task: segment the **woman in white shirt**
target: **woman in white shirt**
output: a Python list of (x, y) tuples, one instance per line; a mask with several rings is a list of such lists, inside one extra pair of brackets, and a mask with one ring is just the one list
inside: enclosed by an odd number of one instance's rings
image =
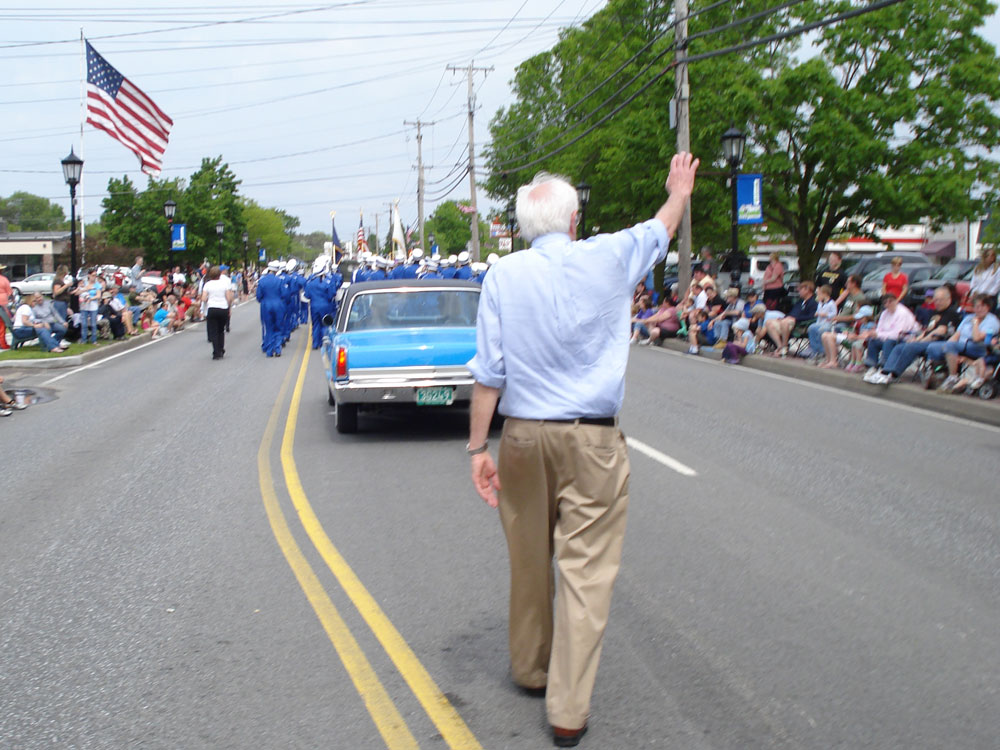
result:
[(78, 286), (81, 318), (81, 333), (83, 343), (87, 343), (88, 338), (92, 344), (97, 344), (97, 318), (103, 286), (97, 276), (97, 268), (90, 268), (85, 282)]
[(233, 293), (231, 285), (228, 280), (220, 279), (221, 271), (218, 266), (213, 266), (206, 275), (207, 280), (202, 287), (201, 301), (206, 309), (206, 324), (208, 339), (212, 344), (213, 350), (213, 360), (219, 360), (223, 358), (225, 351), (225, 330), (228, 320), (230, 307), (233, 301)]
[(996, 307), (996, 296), (1000, 290), (1000, 266), (997, 262), (996, 251), (990, 248), (983, 248), (980, 260), (973, 272), (968, 296), (970, 300), (976, 293), (988, 294), (991, 298), (991, 309)]
[(61, 353), (65, 350), (59, 346), (59, 339), (53, 332), (48, 324), (37, 319), (31, 305), (37, 301), (41, 301), (42, 295), (36, 293), (25, 299), (15, 312), (13, 320), (13, 333), (22, 340), (29, 340), (37, 336), (45, 352)]

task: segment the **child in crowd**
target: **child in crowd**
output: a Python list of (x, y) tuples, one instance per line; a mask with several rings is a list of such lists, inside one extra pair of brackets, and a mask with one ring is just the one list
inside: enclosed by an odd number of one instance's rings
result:
[(860, 372), (866, 369), (864, 362), (865, 349), (867, 340), (875, 336), (876, 326), (873, 307), (865, 304), (855, 315), (855, 323), (854, 330), (846, 335), (846, 340), (851, 342), (851, 352), (849, 364), (844, 369), (848, 372)]
[(167, 336), (169, 333), (169, 326), (171, 318), (168, 309), (163, 305), (159, 303), (154, 303), (153, 322), (152, 334), (151, 338), (155, 339)]
[(630, 344), (648, 344), (650, 340), (650, 331), (645, 322), (656, 311), (652, 308), (651, 299), (648, 295), (643, 295), (633, 307), (633, 315), (631, 323), (632, 334), (630, 340)]
[(717, 336), (711, 325), (708, 310), (701, 308), (694, 312), (693, 324), (690, 326), (688, 335), (689, 341), (688, 354), (698, 354), (700, 350), (700, 346), (706, 346), (710, 347), (714, 346), (717, 340)]
[[(756, 349), (756, 343), (754, 334), (750, 329), (750, 318), (740, 317), (732, 325), (733, 340), (725, 345), (723, 352), (723, 360), (730, 364), (739, 364), (743, 356), (753, 353)], [(765, 305), (761, 304), (760, 318), (764, 316)]]

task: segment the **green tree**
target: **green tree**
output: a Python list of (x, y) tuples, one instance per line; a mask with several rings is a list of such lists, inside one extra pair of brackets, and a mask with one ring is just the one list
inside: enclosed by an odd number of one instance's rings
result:
[(434, 235), (440, 254), (444, 256), (460, 252), (465, 249), (471, 238), (471, 229), (468, 215), (461, 212), (456, 201), (447, 201), (438, 205), (425, 224), (425, 235)]
[(61, 206), (51, 203), (48, 199), (22, 191), (16, 191), (6, 198), (0, 197), (0, 218), (6, 222), (8, 231), (53, 231), (68, 229), (68, 221)]
[[(178, 255), (171, 253), (169, 225), (164, 215), (163, 205), (169, 198), (178, 202), (183, 189), (180, 179), (160, 180), (149, 178), (146, 190), (140, 192), (127, 175), (120, 179), (112, 177), (107, 184), (108, 196), (102, 200), (103, 209), (101, 224), (105, 232), (103, 240), (106, 247), (117, 247), (127, 249), (126, 255), (141, 251), (149, 267), (162, 267), (176, 262)], [(183, 214), (178, 210), (177, 221), (184, 221)]]
[(243, 253), (242, 234), (246, 226), (243, 217), (243, 202), (238, 193), (240, 181), (220, 156), (213, 159), (204, 158), (200, 168), (191, 177), (185, 191), (178, 200), (178, 218), (187, 224), (188, 256), (194, 263), (208, 257), (214, 263), (220, 253), (219, 237), (216, 230), (217, 223), (222, 221), (224, 230), (222, 235), (221, 254), (224, 261), (241, 258)]
[(281, 215), (277, 210), (260, 207), (257, 203), (251, 200), (245, 200), (242, 207), (242, 219), (249, 237), (248, 241), (256, 253), (256, 240), (260, 238), (262, 248), (266, 248), (268, 261), (273, 260), (288, 254), (290, 240), (285, 231), (285, 224)]

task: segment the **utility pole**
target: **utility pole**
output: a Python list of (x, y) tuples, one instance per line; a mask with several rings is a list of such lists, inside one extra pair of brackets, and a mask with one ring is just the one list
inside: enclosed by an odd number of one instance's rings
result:
[(471, 228), (471, 257), (475, 260), (481, 260), (480, 254), (478, 216), (476, 189), (474, 136), (474, 121), (475, 99), (473, 83), (475, 71), (487, 73), (494, 71), (493, 66), (488, 67), (475, 67), (473, 60), (466, 69), (451, 65), (447, 66), (447, 70), (457, 72), (464, 69), (468, 74), (468, 113), (469, 147), (470, 204), (471, 210), (470, 216)]
[[(688, 18), (688, 0), (675, 0), (675, 4), (676, 76), (677, 151), (690, 152), (689, 87), (687, 56)], [(691, 253), (692, 245), (690, 203), (688, 199), (678, 233), (677, 243), (679, 260), (678, 275), (678, 294), (683, 295), (686, 291), (691, 279)]]
[(425, 250), (424, 217), (424, 168), (422, 160), (422, 134), (421, 129), (422, 125), (433, 125), (436, 123), (422, 123), (419, 118), (414, 122), (404, 121), (404, 125), (415, 125), (417, 130), (418, 164), (418, 185), (417, 192), (418, 208), (419, 244), (420, 248)]

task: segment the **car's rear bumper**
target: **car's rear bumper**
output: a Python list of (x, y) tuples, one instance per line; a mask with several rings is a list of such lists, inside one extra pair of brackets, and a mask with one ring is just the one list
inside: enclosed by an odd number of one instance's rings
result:
[(376, 368), (370, 368), (361, 372), (351, 371), (349, 380), (335, 380), (331, 382), (331, 390), (337, 403), (378, 404), (416, 404), (418, 389), (448, 387), (453, 389), (452, 403), (470, 401), (475, 380), (465, 366), (452, 367), (419, 367), (395, 369), (383, 372)]

